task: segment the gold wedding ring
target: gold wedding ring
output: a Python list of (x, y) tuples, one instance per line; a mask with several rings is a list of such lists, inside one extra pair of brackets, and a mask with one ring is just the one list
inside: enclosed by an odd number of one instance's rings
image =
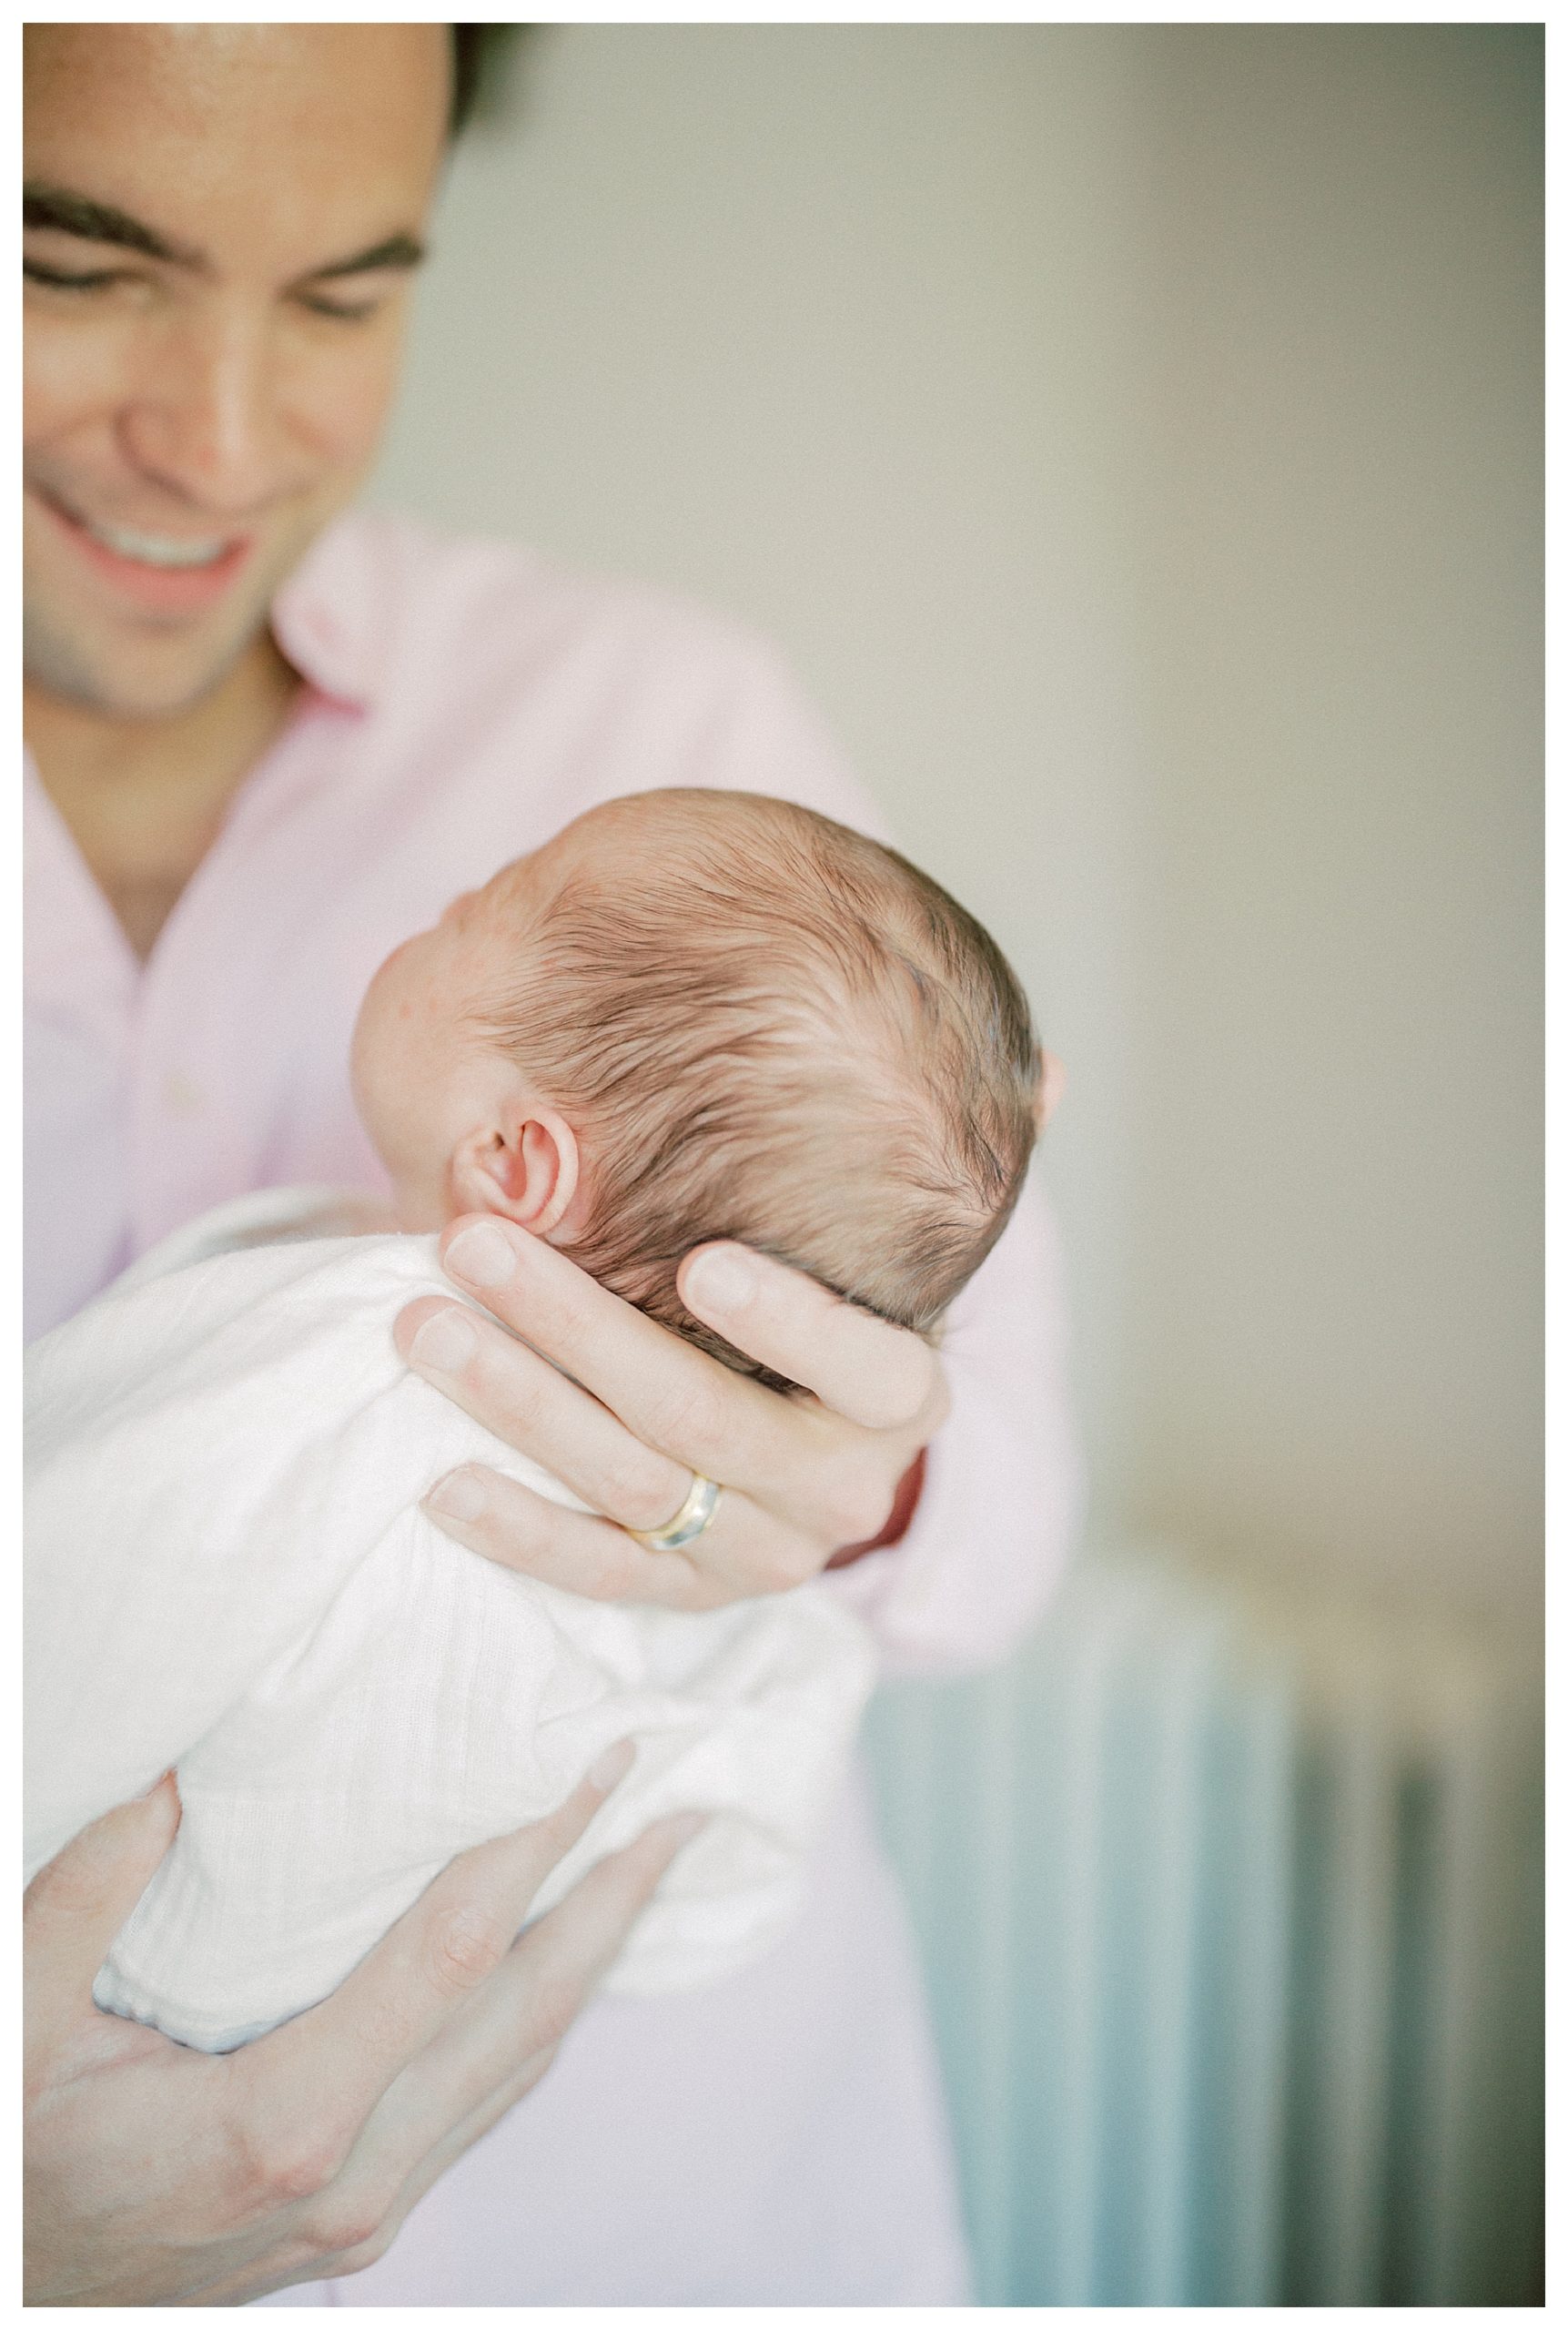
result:
[(706, 1530), (713, 1519), (722, 1493), (721, 1485), (694, 1472), (690, 1491), (678, 1512), (663, 1527), (650, 1531), (631, 1530), (627, 1533), (650, 1550), (663, 1552), (676, 1550), (691, 1544)]

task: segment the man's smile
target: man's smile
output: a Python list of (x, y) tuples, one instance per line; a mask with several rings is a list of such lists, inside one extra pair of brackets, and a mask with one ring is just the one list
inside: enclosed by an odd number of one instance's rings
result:
[(151, 611), (174, 613), (200, 612), (225, 593), (248, 558), (255, 538), (248, 534), (177, 535), (89, 516), (53, 491), (35, 484), (33, 498), (53, 519), (58, 530), (97, 574)]
[(81, 520), (81, 523), (97, 541), (122, 556), (165, 568), (187, 568), (212, 564), (232, 546), (224, 536), (183, 542), (105, 522)]

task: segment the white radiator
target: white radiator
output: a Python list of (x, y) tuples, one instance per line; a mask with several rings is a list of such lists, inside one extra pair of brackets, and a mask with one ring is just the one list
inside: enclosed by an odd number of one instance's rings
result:
[(1474, 1631), (1243, 1590), (1152, 1556), (1082, 1564), (1030, 1650), (1002, 1676), (958, 1686), (900, 1685), (879, 1697), (869, 1739), (888, 1835), (921, 1938), (955, 2119), (982, 2303), (1008, 2305), (1540, 2304), (1543, 2273), (1541, 1675), (1530, 1656)]

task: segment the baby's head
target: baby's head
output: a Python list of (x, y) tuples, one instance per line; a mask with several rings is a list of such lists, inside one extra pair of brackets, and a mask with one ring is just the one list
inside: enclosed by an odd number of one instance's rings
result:
[(491, 1211), (563, 1248), (601, 1282), (733, 1364), (775, 1382), (691, 1316), (675, 1288), (680, 1259), (699, 1242), (736, 1239), (795, 1266), (879, 1315), (928, 1335), (995, 1241), (1015, 1204), (1035, 1139), (1055, 1098), (1056, 1063), (1043, 1063), (1020, 987), (987, 934), (936, 885), (892, 851), (793, 803), (727, 791), (663, 790), (607, 802), (450, 907), (437, 926), (395, 951), (371, 982), (354, 1036), (354, 1084), (363, 1120), (393, 1180), (399, 1219), (410, 1230), (433, 1230), (465, 1211)]

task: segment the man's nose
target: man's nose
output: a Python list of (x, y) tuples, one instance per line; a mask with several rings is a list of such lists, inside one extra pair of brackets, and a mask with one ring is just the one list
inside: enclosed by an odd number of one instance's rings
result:
[(285, 486), (297, 458), (286, 420), (278, 359), (264, 319), (237, 311), (188, 318), (163, 329), (142, 352), (133, 391), (121, 409), (118, 430), (125, 451), (140, 471), (210, 515), (246, 516)]

